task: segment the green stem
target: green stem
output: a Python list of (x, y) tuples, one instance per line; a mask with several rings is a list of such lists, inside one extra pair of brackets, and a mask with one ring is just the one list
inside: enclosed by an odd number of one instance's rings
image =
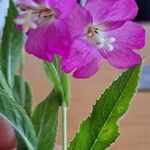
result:
[(70, 83), (69, 76), (65, 74), (63, 74), (62, 79), (63, 94), (63, 98), (62, 111), (62, 150), (67, 150), (67, 112), (70, 102)]
[(63, 105), (62, 108), (62, 150), (67, 150), (67, 109), (66, 105)]
[(20, 65), (20, 79), (21, 77), (20, 84), (20, 94), (21, 100), (21, 104), (24, 109), (25, 105), (25, 87), (24, 74), (24, 53), (23, 51), (22, 58)]

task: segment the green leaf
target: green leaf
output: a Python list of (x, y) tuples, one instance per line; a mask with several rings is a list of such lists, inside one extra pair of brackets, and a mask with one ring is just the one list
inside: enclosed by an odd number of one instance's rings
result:
[(90, 117), (89, 117), (83, 122), (82, 123), (80, 127), (80, 131), (78, 132), (67, 150), (104, 150), (110, 146), (116, 140), (119, 135), (119, 126), (117, 125), (118, 121), (125, 113), (128, 109), (129, 106), (131, 102), (131, 99), (135, 92), (138, 84), (138, 82), (140, 71), (140, 65), (137, 66), (124, 72), (121, 77), (120, 77), (114, 82), (112, 84), (97, 101), (95, 106), (94, 107)]
[(16, 26), (14, 22), (14, 20), (18, 14), (17, 10), (12, 1), (13, 0), (9, 0), (10, 3), (8, 11), (8, 15), (6, 19), (6, 23), (4, 29), (1, 46), (0, 53), (0, 62), (2, 70), (10, 87), (13, 87), (13, 81), (14, 77), (13, 77), (15, 73), (17, 65), (20, 63), (21, 58), (21, 54), (23, 41), (23, 37), (21, 32), (17, 31)]
[[(15, 79), (13, 91), (14, 97), (18, 103), (20, 105), (25, 109), (29, 117), (31, 116), (32, 110), (32, 92), (30, 87), (28, 83), (29, 82), (24, 81), (25, 83), (25, 88), (23, 88), (24, 90), (24, 92), (21, 92), (22, 88), (21, 87), (21, 77), (19, 76), (15, 76)], [(23, 99), (25, 100), (22, 100)]]
[(6, 81), (4, 76), (0, 68), (0, 89), (4, 90), (5, 92), (5, 94), (6, 92), (8, 96), (12, 98), (13, 98), (13, 95), (11, 90), (7, 83), (7, 81)]
[(62, 88), (61, 82), (60, 75), (58, 71), (56, 65), (55, 67), (54, 63), (52, 63), (44, 62), (44, 68), (48, 77), (48, 78), (53, 84), (55, 88), (56, 89), (61, 92), (62, 92), (63, 89)]
[(0, 115), (1, 115), (11, 124), (22, 139), (26, 144), (26, 145), (28, 148), (28, 150), (37, 150), (37, 139), (35, 131), (33, 126), (28, 116), (22, 107), (16, 103), (16, 101), (10, 98), (4, 91), (0, 90)]
[(56, 138), (58, 122), (58, 115), (59, 109), (60, 103), (59, 105), (59, 100), (61, 96), (54, 90), (53, 90), (51, 94), (40, 104), (38, 105), (33, 114), (32, 120), (38, 137), (38, 150), (53, 150), (54, 148)]
[[(60, 67), (60, 62), (59, 57), (55, 57), (53, 63), (44, 62), (44, 67), (47, 75), (49, 79), (53, 84), (56, 90), (60, 92), (61, 93), (62, 93), (63, 100), (63, 104), (66, 106), (69, 106), (70, 102), (70, 85), (69, 76), (62, 71)], [(62, 102), (61, 103), (62, 105)]]

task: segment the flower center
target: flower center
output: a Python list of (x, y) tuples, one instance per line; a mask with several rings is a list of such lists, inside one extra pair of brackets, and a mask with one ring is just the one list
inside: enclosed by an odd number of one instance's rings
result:
[(30, 28), (32, 29), (36, 29), (38, 26), (38, 25), (46, 22), (52, 20), (55, 16), (55, 11), (51, 9), (42, 7), (38, 7), (24, 6), (19, 6), (22, 11), (26, 13), (21, 16), (15, 19), (16, 24), (21, 25), (22, 25), (23, 31), (25, 33), (27, 33)]
[(104, 33), (103, 33), (101, 28), (100, 27), (96, 27), (90, 26), (87, 31), (87, 35), (90, 40), (96, 44), (98, 48), (103, 49), (103, 48), (107, 50), (112, 51), (114, 50), (114, 46), (113, 45), (116, 40), (114, 37), (105, 37)]

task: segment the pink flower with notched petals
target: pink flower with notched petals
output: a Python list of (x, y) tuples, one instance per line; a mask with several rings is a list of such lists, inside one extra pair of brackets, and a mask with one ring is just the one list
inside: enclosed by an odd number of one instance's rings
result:
[(48, 61), (52, 61), (53, 56), (54, 54), (63, 56), (67, 55), (68, 51), (70, 47), (70, 39), (68, 30), (65, 21), (68, 16), (74, 8), (76, 3), (76, 0), (27, 0), (20, 0), (17, 4), (17, 6), (21, 9), (23, 13), (17, 17), (15, 21), (17, 25), (18, 29), (20, 29), (25, 33), (27, 34), (27, 41), (25, 47), (26, 51), (31, 54), (35, 55), (35, 56)]
[(143, 28), (138, 24), (131, 21), (136, 15), (138, 10), (135, 0), (88, 0), (85, 4), (84, 8), (78, 5), (74, 10), (72, 14), (68, 20), (68, 23), (71, 35), (72, 40), (72, 44), (71, 49), (68, 56), (62, 58), (61, 65), (64, 72), (69, 73), (74, 71), (73, 76), (77, 78), (87, 78), (91, 76), (96, 73), (99, 69), (102, 58), (104, 58), (113, 66), (122, 69), (129, 68), (141, 62), (141, 57), (132, 50), (136, 49), (140, 49), (144, 46), (145, 42), (145, 32)]

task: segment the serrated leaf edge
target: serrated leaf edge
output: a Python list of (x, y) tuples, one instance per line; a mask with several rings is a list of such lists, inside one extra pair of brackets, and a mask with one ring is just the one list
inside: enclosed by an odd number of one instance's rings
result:
[[(93, 104), (93, 108), (91, 112), (87, 118), (83, 119), (83, 122), (82, 120), (79, 126), (79, 128), (77, 132), (72, 139), (69, 144), (68, 147), (70, 147), (70, 146), (73, 142), (73, 141), (78, 134), (79, 134), (81, 127), (87, 120), (91, 118), (93, 110), (96, 105), (100, 99), (102, 97), (104, 97), (102, 96), (106, 93), (104, 92), (107, 92), (107, 89), (108, 91), (110, 87), (111, 89), (111, 85), (112, 87), (114, 83), (121, 78), (121, 76), (127, 71), (124, 72), (115, 80), (108, 86), (109, 87), (104, 90), (106, 91), (103, 91), (101, 95), (96, 99), (95, 104)], [(119, 117), (116, 123), (117, 123), (118, 126), (118, 123), (122, 118), (128, 111), (128, 109), (120, 119)], [(117, 140), (117, 138), (113, 141), (114, 142), (110, 144), (108, 148)], [(133, 98), (136, 93), (133, 93), (132, 99)], [(133, 76), (134, 71), (137, 69), (136, 67), (132, 74)], [(138, 80), (140, 77), (140, 73), (138, 76)], [(134, 90), (137, 91), (137, 89)], [(142, 62), (141, 65), (142, 67)], [(140, 71), (141, 73), (141, 68)], [(127, 82), (127, 84), (126, 87), (128, 84)], [(120, 129), (118, 130), (120, 131)], [(120, 132), (118, 133), (120, 134)]]

